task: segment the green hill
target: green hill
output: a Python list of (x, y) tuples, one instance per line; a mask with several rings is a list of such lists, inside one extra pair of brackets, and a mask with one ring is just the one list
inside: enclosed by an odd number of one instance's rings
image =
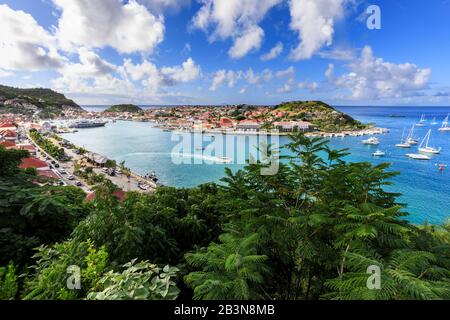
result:
[(284, 113), (283, 118), (286, 120), (301, 120), (313, 123), (316, 128), (321, 131), (332, 132), (337, 132), (345, 130), (358, 130), (366, 128), (368, 125), (361, 123), (350, 116), (333, 108), (333, 107), (321, 101), (294, 101), (290, 102), (284, 102), (274, 108), (275, 113)]
[(115, 112), (120, 113), (124, 112), (137, 113), (143, 111), (141, 108), (135, 105), (131, 104), (123, 104), (119, 105), (116, 105), (112, 106), (106, 110), (104, 111), (107, 112)]
[(31, 115), (36, 115), (42, 118), (52, 118), (56, 116), (62, 115), (65, 111), (69, 110), (77, 112), (84, 112), (83, 109), (72, 100), (68, 99), (63, 95), (50, 89), (42, 88), (37, 88), (23, 89), (0, 85), (0, 112), (7, 113), (11, 113)]

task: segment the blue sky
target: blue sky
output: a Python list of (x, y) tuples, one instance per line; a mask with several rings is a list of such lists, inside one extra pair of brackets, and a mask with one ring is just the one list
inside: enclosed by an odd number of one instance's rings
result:
[[(80, 0), (0, 0), (0, 83), (20, 87), (49, 87), (65, 94), (80, 104), (107, 104), (127, 102), (142, 104), (223, 104), (228, 103), (275, 104), (281, 101), (315, 99), (338, 105), (450, 105), (450, 40), (450, 0), (386, 0), (382, 1), (346, 0), (109, 0), (100, 1)], [(381, 11), (381, 30), (367, 29), (367, 7), (377, 5)]]

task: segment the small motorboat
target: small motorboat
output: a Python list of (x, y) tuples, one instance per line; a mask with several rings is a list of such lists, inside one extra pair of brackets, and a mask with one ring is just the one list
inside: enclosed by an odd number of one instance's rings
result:
[(216, 160), (216, 162), (221, 163), (231, 163), (232, 161), (232, 159), (228, 157), (217, 157)]
[(366, 145), (379, 145), (380, 143), (379, 139), (376, 138), (376, 137), (372, 137), (366, 140), (363, 140), (362, 143)]
[(381, 151), (382, 150), (378, 150), (375, 152), (371, 154), (376, 157), (380, 157), (385, 156), (385, 152)]
[(432, 159), (428, 156), (423, 154), (407, 154), (405, 155), (411, 159), (418, 160), (430, 160)]

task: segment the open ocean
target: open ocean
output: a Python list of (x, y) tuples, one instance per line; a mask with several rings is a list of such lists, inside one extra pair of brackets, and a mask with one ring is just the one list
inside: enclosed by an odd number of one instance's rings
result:
[[(393, 179), (394, 185), (388, 189), (403, 194), (400, 201), (408, 205), (407, 210), (410, 214), (408, 220), (414, 223), (422, 223), (426, 221), (433, 223), (441, 223), (450, 218), (450, 132), (442, 132), (438, 131), (444, 118), (450, 111), (450, 107), (336, 107), (340, 110), (365, 123), (375, 123), (377, 126), (390, 129), (390, 133), (378, 136), (381, 142), (379, 146), (366, 146), (360, 142), (368, 137), (351, 137), (330, 139), (332, 147), (338, 149), (349, 148), (351, 153), (346, 160), (355, 162), (368, 161), (375, 163), (388, 162), (392, 164), (391, 170), (402, 173)], [(243, 165), (229, 164), (177, 164), (172, 161), (172, 151), (179, 141), (173, 141), (173, 134), (154, 127), (149, 123), (119, 121), (102, 128), (82, 129), (76, 133), (62, 135), (68, 140), (78, 145), (102, 154), (119, 162), (125, 160), (127, 166), (137, 173), (143, 174), (155, 171), (161, 182), (166, 185), (180, 187), (191, 187), (206, 182), (217, 181), (222, 177), (226, 165), (235, 171)], [(393, 146), (400, 141), (404, 129), (409, 130), (413, 124), (418, 122), (422, 114), (426, 114), (427, 122), (426, 127), (416, 127), (415, 138), (421, 138), (432, 128), (430, 146), (443, 147), (440, 155), (433, 156), (431, 161), (417, 161), (408, 159), (404, 154), (416, 152), (417, 146), (410, 149), (400, 149)], [(386, 156), (378, 159), (371, 155), (378, 148), (386, 152)], [(85, 107), (91, 111), (102, 111), (107, 107)], [(449, 165), (443, 172), (439, 172), (437, 164)], [(280, 137), (280, 145), (288, 142), (287, 137)], [(435, 117), (439, 124), (431, 127), (430, 122)], [(192, 150), (194, 160), (201, 151)], [(209, 142), (204, 143), (205, 148)]]

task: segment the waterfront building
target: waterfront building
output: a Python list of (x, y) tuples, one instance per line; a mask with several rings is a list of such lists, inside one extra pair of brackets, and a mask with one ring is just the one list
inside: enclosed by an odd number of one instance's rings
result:
[(310, 122), (302, 121), (290, 121), (286, 122), (274, 122), (273, 124), (274, 128), (279, 130), (281, 132), (307, 132), (312, 131), (313, 127), (313, 126)]
[(240, 122), (239, 122), (236, 127), (237, 130), (246, 131), (260, 131), (261, 127), (261, 123), (255, 120), (244, 120)]

